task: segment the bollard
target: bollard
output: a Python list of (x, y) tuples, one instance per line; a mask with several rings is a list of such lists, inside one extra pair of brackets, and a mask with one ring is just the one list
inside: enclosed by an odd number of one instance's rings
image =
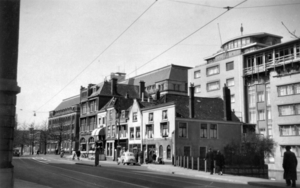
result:
[(207, 172), (207, 160), (205, 160), (204, 163), (204, 171)]
[(185, 167), (186, 159), (185, 161), (186, 157), (187, 156), (183, 156), (183, 168), (185, 168)]
[(189, 157), (187, 155), (186, 160), (186, 168), (189, 169)]
[(197, 170), (200, 171), (200, 160), (198, 156), (197, 159)]
[(183, 166), (182, 165), (181, 160), (181, 156), (179, 156), (179, 167)]
[(191, 169), (194, 170), (194, 158), (192, 156), (191, 159), (192, 164)]

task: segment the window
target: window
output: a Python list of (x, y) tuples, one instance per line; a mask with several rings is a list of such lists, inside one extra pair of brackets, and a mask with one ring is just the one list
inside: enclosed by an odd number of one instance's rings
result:
[(152, 124), (150, 125), (146, 125), (146, 138), (153, 138), (153, 125)]
[(207, 124), (202, 123), (200, 129), (200, 138), (207, 138)]
[(257, 123), (256, 120), (256, 110), (254, 109), (250, 109), (249, 112), (249, 123), (257, 124), (255, 123)]
[(85, 103), (83, 103), (82, 108), (82, 112), (84, 115), (87, 111), (87, 104)]
[(265, 100), (264, 92), (263, 91), (259, 91), (258, 93), (257, 91), (257, 98), (258, 102), (264, 102)]
[(299, 115), (300, 113), (300, 104), (289, 104), (291, 105), (286, 105), (278, 106), (279, 114), (280, 116), (295, 115)]
[(207, 68), (207, 76), (216, 75), (214, 74), (219, 74), (219, 66), (213, 66), (215, 67), (211, 67)]
[(207, 84), (207, 89), (208, 91), (212, 91), (220, 89), (220, 85), (219, 81), (215, 81), (217, 82), (212, 82)]
[(102, 118), (102, 123), (105, 124), (105, 117)]
[(130, 128), (130, 139), (134, 139), (134, 128), (132, 128), (134, 127)]
[(166, 122), (162, 123), (161, 124), (161, 136), (164, 137), (168, 137), (169, 133), (169, 130), (168, 123)]
[(234, 78), (231, 78), (226, 80), (226, 85), (229, 87), (231, 87), (235, 85), (234, 80)]
[[(291, 147), (291, 151), (295, 153), (296, 157), (300, 157), (300, 145), (292, 145)], [(286, 146), (281, 145), (280, 149), (282, 158), (284, 155), (285, 150), (286, 152), (285, 148)]]
[(163, 110), (162, 113), (162, 118), (163, 120), (168, 118), (167, 114), (167, 110)]
[(94, 102), (96, 101), (91, 101), (90, 104), (90, 112), (96, 111), (95, 110), (95, 103)]
[(201, 85), (197, 85), (196, 87), (195, 85), (195, 93), (200, 93), (201, 89)]
[(109, 120), (112, 120), (112, 112), (114, 111), (110, 110), (109, 111)]
[(169, 144), (167, 147), (167, 159), (171, 159), (171, 148)]
[(101, 120), (101, 116), (98, 120), (98, 124), (100, 125), (102, 121)]
[(153, 122), (153, 120), (154, 116), (153, 113), (149, 113), (149, 122)]
[(286, 85), (282, 86), (278, 86), (278, 95), (281, 96), (291, 95), (300, 94), (300, 83), (296, 83), (294, 84)]
[(265, 120), (265, 110), (258, 110), (258, 120)]
[(107, 137), (110, 137), (111, 135), (111, 133), (110, 126), (107, 126)]
[(200, 72), (201, 74), (200, 70), (198, 70), (194, 72), (194, 79), (200, 78)]
[(270, 88), (269, 83), (266, 87), (266, 93), (267, 105), (268, 105), (272, 104), (270, 102)]
[(235, 103), (235, 95), (233, 95), (235, 94), (231, 95), (231, 103)]
[(136, 127), (136, 139), (140, 139), (140, 127)]
[(136, 122), (137, 120), (137, 112), (133, 112), (133, 122)]
[(280, 130), (280, 136), (300, 136), (300, 124), (295, 124), (297, 125), (281, 125), (279, 126)]
[(248, 90), (249, 107), (252, 108), (250, 107), (255, 107), (255, 100), (256, 102), (255, 97), (255, 93), (253, 85), (252, 87), (249, 87)]
[(234, 69), (234, 62), (233, 61), (231, 62), (226, 63), (226, 71), (229, 71)]
[(179, 123), (178, 136), (184, 138), (188, 137), (187, 136), (187, 123), (181, 123), (183, 122)]
[(114, 137), (115, 137), (115, 125), (112, 125), (112, 129), (111, 136)]
[(268, 120), (272, 120), (271, 107), (267, 107), (267, 118)]
[(210, 124), (210, 138), (217, 138), (217, 124)]

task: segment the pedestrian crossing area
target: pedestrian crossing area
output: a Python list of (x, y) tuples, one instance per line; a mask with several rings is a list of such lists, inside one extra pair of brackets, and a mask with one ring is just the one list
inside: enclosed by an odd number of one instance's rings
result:
[(46, 164), (49, 164), (50, 161), (47, 159), (40, 157), (32, 157), (33, 160)]

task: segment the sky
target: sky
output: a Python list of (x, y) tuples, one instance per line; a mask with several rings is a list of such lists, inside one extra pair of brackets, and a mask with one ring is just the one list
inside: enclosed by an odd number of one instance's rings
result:
[(243, 34), (265, 32), (282, 36), (282, 42), (294, 39), (282, 24), (282, 21), (291, 32), (295, 31), (298, 36), (300, 35), (300, 0), (248, 0), (228, 12), (222, 7), (235, 6), (244, 0), (110, 0), (22, 0), (20, 12), (19, 46), (18, 63), (18, 84), (21, 88), (21, 92), (17, 96), (16, 114), (19, 123), (35, 123), (37, 126), (48, 119), (49, 111), (54, 110), (63, 99), (78, 95), (81, 85), (85, 87), (90, 83), (100, 83), (113, 72), (125, 72), (128, 78), (172, 64), (193, 67), (205, 63), (204, 58), (216, 53), (220, 48), (222, 42), (241, 35), (240, 28), (243, 23)]

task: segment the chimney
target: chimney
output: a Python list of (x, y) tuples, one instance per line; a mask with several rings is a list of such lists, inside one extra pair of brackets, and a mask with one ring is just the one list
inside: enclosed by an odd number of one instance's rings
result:
[(125, 98), (126, 99), (130, 98), (129, 97), (128, 91), (127, 93), (126, 91)]
[(191, 83), (189, 89), (190, 96), (189, 97), (189, 116), (190, 118), (194, 118), (194, 110), (195, 112), (194, 105), (194, 91), (195, 87), (194, 89), (194, 84)]
[(139, 90), (139, 97), (142, 98), (142, 93), (146, 92), (145, 91), (145, 82), (144, 81), (140, 81)]
[(117, 78), (112, 78), (111, 81), (111, 93), (112, 95), (116, 95), (117, 93)]
[(142, 94), (141, 101), (144, 102), (144, 92), (142, 92)]
[(223, 89), (223, 93), (224, 109), (224, 120), (229, 121), (233, 120), (232, 119), (231, 114), (231, 96), (230, 89), (228, 89), (228, 88), (225, 83)]

